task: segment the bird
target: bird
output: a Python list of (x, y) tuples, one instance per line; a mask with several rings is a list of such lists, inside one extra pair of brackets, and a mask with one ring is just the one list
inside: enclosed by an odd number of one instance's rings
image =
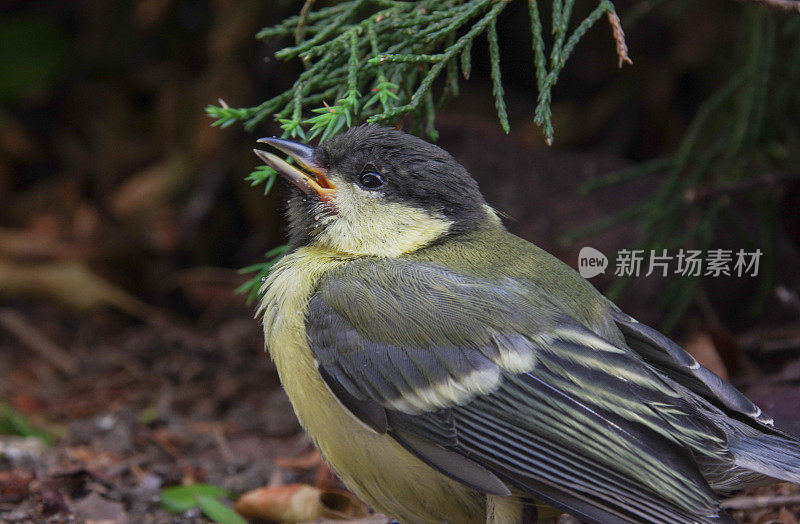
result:
[(279, 138), (259, 139), (276, 151), (253, 150), (290, 185), (286, 208), (289, 248), (264, 281), (258, 313), (263, 322), (265, 343), (299, 422), (345, 485), (373, 508), (404, 523), (522, 524), (563, 512), (590, 523), (734, 523), (719, 498), (735, 490), (782, 481), (800, 482), (800, 440), (775, 428), (774, 422), (743, 394), (701, 364), (669, 338), (622, 311), (569, 266), (533, 244), (508, 232), (468, 171), (442, 148), (396, 129), (361, 124), (314, 146)]

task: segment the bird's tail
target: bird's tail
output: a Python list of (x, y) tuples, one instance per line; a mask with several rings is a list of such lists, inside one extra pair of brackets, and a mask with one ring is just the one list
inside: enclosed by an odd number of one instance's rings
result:
[(775, 479), (796, 483), (800, 483), (800, 440), (787, 435), (783, 435), (749, 432), (745, 434), (740, 434), (730, 445), (730, 449), (734, 456), (736, 465), (744, 469)]

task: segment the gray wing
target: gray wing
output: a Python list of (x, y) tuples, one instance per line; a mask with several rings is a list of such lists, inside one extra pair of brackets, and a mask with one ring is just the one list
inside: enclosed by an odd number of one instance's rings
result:
[(649, 364), (711, 403), (739, 419), (756, 426), (762, 430), (778, 433), (773, 427), (773, 420), (765, 415), (762, 410), (743, 394), (710, 370), (699, 364), (692, 356), (670, 339), (658, 331), (643, 324), (617, 309), (613, 309), (610, 314), (622, 332), (629, 347), (641, 355)]
[(635, 352), (604, 340), (543, 298), (548, 295), (531, 283), (510, 279), (493, 283), (428, 264), (389, 259), (356, 262), (327, 277), (311, 301), (307, 325), (310, 346), (325, 382), (351, 412), (379, 432), (386, 432), (432, 467), (486, 493), (507, 494), (512, 487), (591, 522), (730, 522), (697, 466), (690, 448), (726, 460), (725, 436)]

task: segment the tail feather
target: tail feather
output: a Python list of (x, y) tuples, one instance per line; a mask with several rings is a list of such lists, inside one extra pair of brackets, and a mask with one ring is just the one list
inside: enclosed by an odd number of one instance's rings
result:
[(788, 436), (773, 435), (760, 433), (744, 435), (730, 443), (730, 449), (734, 456), (736, 465), (747, 470), (775, 479), (795, 483), (800, 483), (800, 441)]

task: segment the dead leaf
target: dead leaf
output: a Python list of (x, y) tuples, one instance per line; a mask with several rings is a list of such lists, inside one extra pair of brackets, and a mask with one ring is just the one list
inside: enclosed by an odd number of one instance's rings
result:
[(29, 495), (29, 486), (34, 479), (33, 473), (29, 471), (17, 468), (9, 471), (4, 471), (0, 472), (0, 502), (18, 503)]
[(16, 229), (0, 228), (0, 254), (19, 259), (50, 259), (54, 258), (65, 259), (83, 258), (94, 255), (95, 251), (92, 247), (58, 239), (55, 235), (35, 231), (31, 228), (27, 229)]
[[(350, 520), (348, 524), (390, 524), (394, 520), (381, 514), (375, 514), (367, 518), (355, 520)], [(337, 519), (326, 519), (324, 520), (319, 520), (314, 522), (314, 524), (335, 524), (341, 521)]]
[(728, 380), (728, 371), (717, 349), (712, 336), (708, 331), (697, 331), (691, 335), (688, 341), (684, 346), (685, 350), (693, 356), (699, 363), (712, 371), (724, 379)]
[(365, 518), (369, 515), (366, 506), (351, 493), (339, 490), (321, 490), (312, 486), (303, 484), (289, 484), (291, 485), (266, 487), (251, 491), (241, 496), (233, 508), (245, 518), (253, 520), (269, 520), (278, 522), (295, 523), (314, 521), (322, 518), (346, 520)]
[(187, 178), (190, 174), (190, 166), (185, 156), (177, 153), (162, 161), (129, 178), (115, 190), (109, 199), (109, 207), (116, 216), (123, 217), (131, 217), (165, 205), (174, 194), (187, 184)]
[(786, 507), (782, 507), (778, 513), (777, 521), (781, 524), (798, 524), (798, 520), (796, 515), (790, 510)]
[(118, 503), (107, 500), (95, 492), (93, 492), (75, 503), (71, 504), (70, 510), (77, 516), (83, 519), (87, 522), (107, 522), (117, 524), (127, 524), (128, 518), (123, 505)]
[(86, 265), (78, 262), (48, 263), (23, 265), (0, 260), (0, 295), (13, 298), (26, 297), (41, 297), (54, 299), (79, 310), (97, 309), (104, 307), (112, 307), (142, 319), (151, 319), (158, 316), (155, 310), (123, 290), (92, 272)]

